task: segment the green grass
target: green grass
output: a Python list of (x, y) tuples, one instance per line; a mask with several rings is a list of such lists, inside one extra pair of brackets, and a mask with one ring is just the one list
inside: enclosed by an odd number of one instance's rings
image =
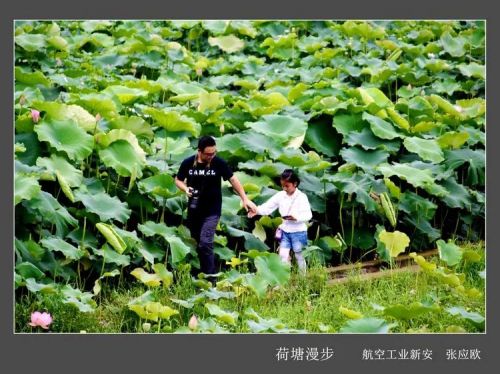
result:
[[(294, 272), (289, 282), (278, 289), (269, 288), (265, 297), (259, 298), (249, 291), (234, 299), (202, 300), (191, 309), (172, 303), (171, 298), (185, 300), (201, 291), (193, 283), (187, 269), (176, 272), (174, 285), (167, 289), (159, 288), (151, 290), (155, 300), (178, 310), (179, 314), (173, 316), (160, 324), (140, 318), (126, 306), (130, 301), (146, 292), (148, 288), (137, 282), (118, 287), (111, 282), (103, 282), (103, 289), (96, 299), (98, 307), (94, 313), (83, 313), (73, 306), (64, 303), (60, 296), (28, 293), (17, 298), (15, 312), (15, 332), (33, 332), (37, 330), (27, 325), (31, 313), (36, 310), (50, 312), (54, 319), (50, 332), (79, 332), (83, 330), (90, 333), (143, 332), (143, 322), (151, 322), (151, 332), (189, 332), (187, 325), (192, 315), (196, 314), (199, 320), (205, 320), (205, 331), (217, 331), (215, 325), (232, 332), (242, 333), (251, 332), (246, 321), (250, 318), (243, 313), (249, 306), (262, 318), (268, 320), (278, 319), (289, 329), (310, 332), (337, 332), (350, 320), (338, 310), (342, 307), (362, 313), (364, 317), (382, 318), (388, 323), (395, 323), (390, 332), (403, 333), (435, 332), (439, 333), (456, 332), (483, 332), (485, 328), (459, 316), (448, 313), (445, 308), (457, 306), (485, 316), (484, 280), (478, 275), (484, 268), (484, 243), (462, 245), (462, 247), (480, 254), (481, 261), (474, 263), (463, 261), (452, 271), (462, 275), (464, 289), (476, 288), (481, 293), (475, 297), (471, 297), (440, 281), (434, 276), (421, 271), (417, 273), (406, 272), (368, 281), (360, 280), (355, 271), (350, 274), (348, 282), (329, 286), (326, 269), (320, 266), (310, 268), (305, 278)], [(399, 305), (407, 306), (415, 302), (429, 303), (439, 307), (438, 312), (429, 312), (404, 320), (384, 315), (376, 306), (385, 307)], [(206, 302), (217, 304), (222, 309), (229, 312), (238, 312), (239, 318), (234, 326), (219, 321), (215, 323), (205, 307)], [(212, 329), (207, 329), (206, 325), (212, 325)], [(439, 263), (437, 258), (431, 262)]]

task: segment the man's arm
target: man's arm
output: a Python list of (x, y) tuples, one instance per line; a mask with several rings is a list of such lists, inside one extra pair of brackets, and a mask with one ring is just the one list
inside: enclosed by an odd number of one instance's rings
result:
[(191, 197), (192, 193), (191, 188), (187, 186), (185, 182), (181, 180), (176, 177), (175, 179), (175, 183), (177, 187), (178, 188), (182, 191), (186, 193), (188, 197)]
[(248, 212), (249, 208), (252, 211), (256, 211), (256, 206), (253, 202), (249, 200), (241, 184), (238, 179), (234, 174), (229, 180), (229, 181), (242, 200), (244, 208)]

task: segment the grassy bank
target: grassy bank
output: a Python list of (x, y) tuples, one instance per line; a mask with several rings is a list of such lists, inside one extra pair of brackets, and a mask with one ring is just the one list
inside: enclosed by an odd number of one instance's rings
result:
[[(97, 306), (94, 312), (82, 313), (73, 305), (63, 303), (61, 298), (53, 294), (25, 293), (18, 296), (15, 305), (15, 332), (36, 332), (41, 330), (29, 326), (30, 314), (35, 311), (48, 311), (54, 317), (49, 332), (127, 333), (146, 332), (232, 332), (241, 333), (264, 332), (344, 332), (346, 328), (356, 328), (367, 331), (406, 333), (431, 332), (443, 333), (452, 332), (484, 332), (484, 322), (480, 319), (485, 315), (484, 248), (484, 244), (466, 244), (462, 249), (477, 254), (473, 260), (469, 256), (453, 268), (443, 267), (443, 275), (422, 271), (416, 273), (404, 272), (369, 281), (362, 280), (355, 271), (349, 275), (349, 280), (344, 284), (329, 285), (327, 270), (319, 266), (311, 267), (305, 277), (294, 272), (286, 286), (269, 289), (263, 298), (236, 285), (220, 282), (216, 289), (210, 288), (203, 282), (193, 282), (187, 269), (175, 272), (174, 283), (168, 288), (149, 288), (137, 282), (123, 283), (118, 287), (111, 279), (103, 283), (101, 292), (96, 297)], [(166, 318), (161, 318), (155, 321), (140, 317), (128, 307), (133, 299), (142, 297), (149, 290), (147, 297), (178, 312)], [(196, 327), (188, 328), (188, 321), (196, 314)], [(460, 281), (459, 285), (446, 281), (455, 274)], [(442, 265), (438, 258), (434, 258), (431, 263)]]

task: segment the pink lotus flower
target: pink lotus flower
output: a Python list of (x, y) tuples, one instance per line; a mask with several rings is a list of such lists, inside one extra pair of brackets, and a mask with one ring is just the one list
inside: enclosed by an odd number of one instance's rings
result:
[(38, 110), (32, 109), (31, 112), (31, 116), (34, 123), (38, 123), (40, 119), (40, 112)]
[(50, 327), (48, 327), (52, 322), (52, 318), (50, 314), (45, 312), (41, 313), (37, 311), (31, 314), (31, 321), (29, 324), (30, 326), (35, 327), (39, 326), (43, 328), (43, 329), (47, 329)]
[(192, 330), (196, 330), (198, 323), (198, 321), (196, 315), (193, 315), (190, 319), (188, 325), (188, 327)]

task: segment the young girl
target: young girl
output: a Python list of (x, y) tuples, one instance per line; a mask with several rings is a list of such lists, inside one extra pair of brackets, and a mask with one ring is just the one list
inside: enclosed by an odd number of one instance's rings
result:
[(248, 215), (251, 218), (257, 215), (268, 215), (278, 209), (284, 221), (280, 226), (282, 231), (282, 236), (279, 249), (279, 254), (283, 262), (290, 263), (290, 250), (293, 249), (298, 266), (301, 272), (305, 273), (306, 269), (306, 263), (301, 251), (303, 246), (307, 245), (307, 228), (306, 223), (312, 218), (312, 214), (309, 202), (307, 196), (302, 192), (298, 188), (300, 181), (297, 175), (292, 169), (286, 169), (281, 176), (280, 181), (283, 191), (278, 192), (265, 203), (250, 211)]

